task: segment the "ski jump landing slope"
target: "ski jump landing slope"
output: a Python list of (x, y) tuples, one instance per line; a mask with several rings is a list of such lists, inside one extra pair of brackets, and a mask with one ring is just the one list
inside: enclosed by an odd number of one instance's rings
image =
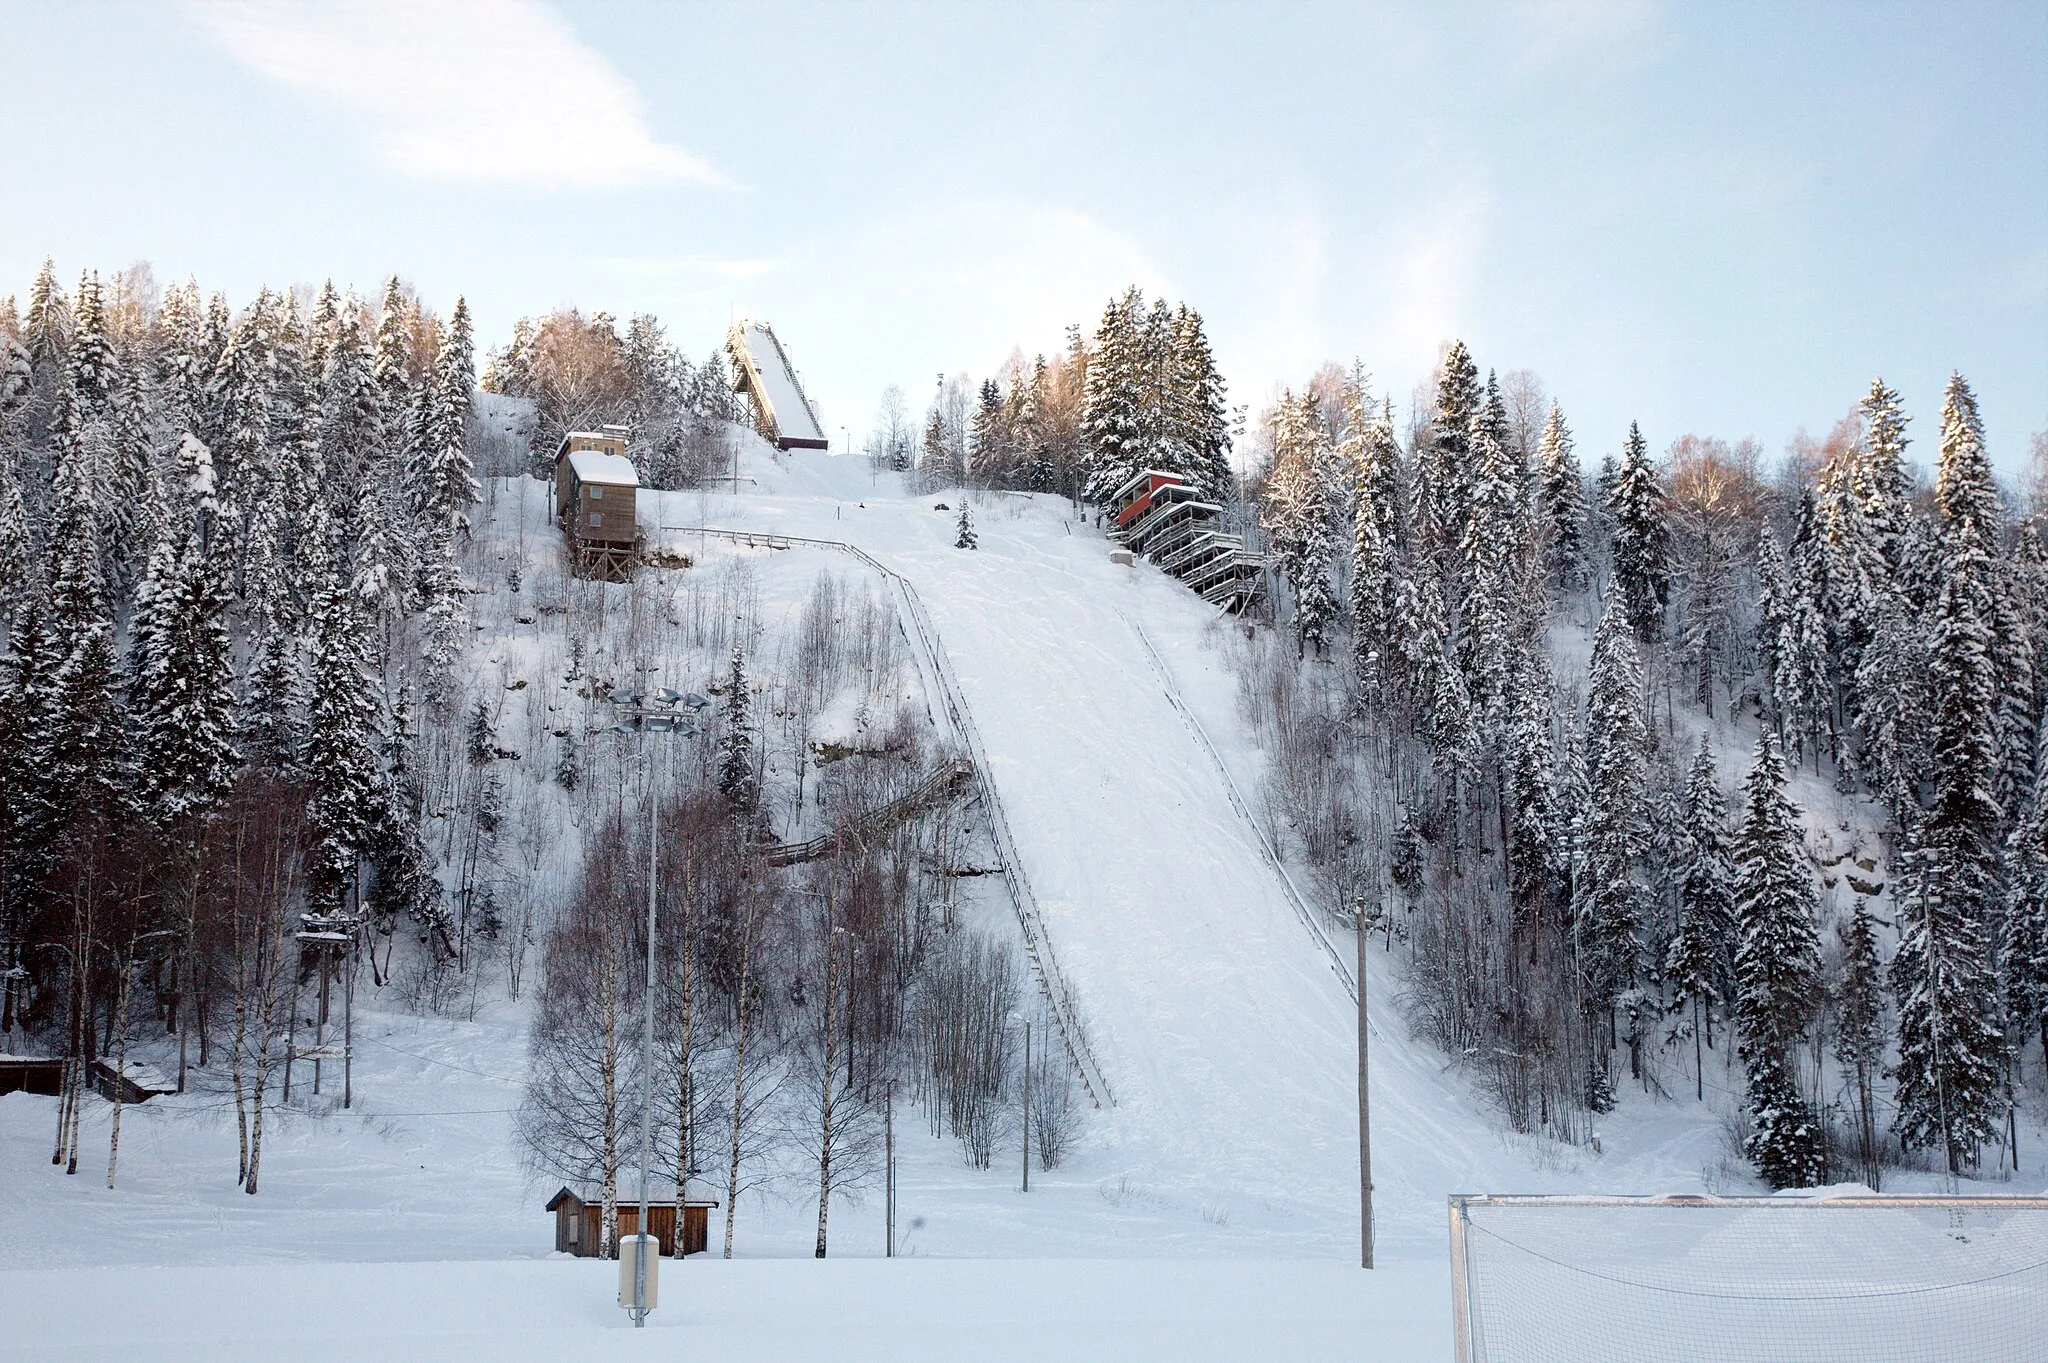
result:
[[(1230, 723), (1228, 680), (1202, 638), (1219, 614), (1150, 566), (1115, 567), (1103, 537), (1054, 498), (995, 497), (977, 510), (978, 551), (953, 548), (959, 494), (895, 495), (858, 460), (755, 458), (756, 494), (709, 498), (679, 494), (664, 520), (852, 543), (917, 586), (980, 734), (992, 779), (1061, 970), (1115, 1104), (1090, 1115), (1088, 1142), (1122, 1192), (1228, 1218), (1324, 1253), (1356, 1239), (1356, 1017), (1347, 979), (1318, 930), (1304, 921), (1212, 753), (1175, 701), (1175, 673), (1194, 674), (1190, 711), (1205, 714), (1227, 761), (1235, 736), (1214, 733), (1217, 710)], [(1502, 1156), (1482, 1114), (1442, 1073), (1443, 1061), (1408, 1043), (1392, 1009), (1376, 1006), (1375, 1123), (1387, 1129), (1384, 1225), (1440, 1243), (1444, 1192)]]

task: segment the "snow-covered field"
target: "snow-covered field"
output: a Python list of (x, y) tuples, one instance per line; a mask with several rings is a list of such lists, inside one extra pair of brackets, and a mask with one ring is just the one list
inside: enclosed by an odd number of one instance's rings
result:
[[(1301, 921), (1207, 750), (1171, 702), (1132, 622), (1140, 621), (1180, 696), (1244, 791), (1255, 789), (1261, 761), (1237, 714), (1227, 621), (1151, 566), (1115, 567), (1100, 532), (1052, 497), (975, 497), (978, 552), (953, 549), (958, 493), (912, 497), (859, 461), (753, 450), (737, 491), (645, 495), (642, 528), (707, 573), (735, 554), (755, 559), (765, 598), (790, 609), (821, 568), (854, 577), (869, 571), (829, 547), (751, 548), (676, 527), (707, 526), (831, 539), (856, 545), (916, 585), (980, 732), (1022, 863), (1116, 1103), (1089, 1117), (1069, 1163), (1018, 1191), (1014, 1158), (977, 1173), (913, 1113), (899, 1113), (901, 1263), (881, 1264), (880, 1196), (834, 1209), (831, 1262), (807, 1259), (814, 1205), (764, 1192), (742, 1203), (738, 1261), (669, 1265), (653, 1334), (607, 1338), (606, 1349), (707, 1348), (729, 1358), (1115, 1357), (1442, 1357), (1449, 1345), (1445, 1194), (1455, 1191), (1752, 1192), (1709, 1106), (1630, 1091), (1600, 1125), (1599, 1151), (1506, 1134), (1446, 1058), (1406, 1036), (1392, 966), (1376, 953), (1372, 969), (1374, 1154), (1381, 1270), (1358, 1271), (1354, 1027), (1350, 997), (1317, 932)], [(0, 1096), (0, 1358), (556, 1357), (588, 1351), (595, 1330), (622, 1331), (607, 1265), (552, 1258), (546, 1188), (524, 1180), (511, 1134), (524, 1054), (521, 1008), (499, 1001), (470, 1021), (422, 1018), (373, 1002), (357, 1014), (356, 1108), (275, 1113), (257, 1198), (235, 1188), (233, 1111), (198, 1090), (126, 1112), (119, 1191), (104, 1188), (105, 1106), (89, 1106), (78, 1177), (50, 1167), (54, 1099)], [(2022, 1127), (2027, 1172), (1981, 1191), (2034, 1191), (2043, 1185), (2038, 1129)]]

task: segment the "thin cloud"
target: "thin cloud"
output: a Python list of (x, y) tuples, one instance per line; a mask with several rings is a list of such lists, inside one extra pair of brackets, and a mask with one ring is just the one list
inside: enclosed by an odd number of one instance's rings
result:
[(439, 0), (431, 4), (370, 0), (320, 4), (260, 3), (250, 0), (193, 0), (188, 11), (237, 61), (270, 78), (360, 115), (380, 156), (395, 169), (423, 179), (512, 184), (546, 188), (620, 188), (652, 184), (729, 185), (727, 178), (696, 154), (657, 139), (647, 123), (640, 94), (603, 56), (580, 42), (560, 15), (537, 0)]

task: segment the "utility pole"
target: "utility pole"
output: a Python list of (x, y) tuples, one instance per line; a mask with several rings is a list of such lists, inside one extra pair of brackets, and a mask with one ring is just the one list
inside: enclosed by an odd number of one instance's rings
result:
[(1361, 1244), (1362, 1268), (1369, 1270), (1374, 1267), (1374, 1239), (1370, 1145), (1368, 1065), (1369, 1024), (1367, 998), (1367, 943), (1368, 931), (1361, 905), (1356, 924), (1357, 954), (1358, 1114), (1361, 1190)]
[(895, 1079), (888, 1080), (885, 1113), (885, 1212), (886, 1228), (885, 1257), (894, 1257), (895, 1241), (896, 1183), (893, 1129), (893, 1096)]
[[(649, 1227), (649, 1177), (651, 1161), (651, 1123), (653, 1068), (653, 1043), (658, 846), (658, 807), (655, 765), (652, 754), (648, 753), (649, 873), (643, 1028), (641, 1137), (638, 1221), (636, 1227), (633, 1319), (635, 1328), (644, 1328), (647, 1306), (647, 1286)], [(677, 1216), (681, 1218), (684, 1189), (677, 1188)]]
[(1029, 1192), (1030, 1142), (1031, 1026), (1027, 1018), (1024, 1025), (1024, 1048), (1022, 1130), (1022, 1191)]
[[(652, 1308), (649, 1301), (651, 1245), (649, 1195), (653, 1066), (653, 1029), (655, 1004), (658, 873), (658, 780), (653, 751), (642, 748), (647, 764), (647, 798), (649, 821), (649, 870), (642, 1052), (642, 1092), (640, 1176), (631, 1301), (620, 1300), (632, 1316), (636, 1328), (644, 1328), (645, 1317)], [(694, 719), (710, 702), (695, 692), (683, 695), (664, 688), (648, 694), (633, 694), (611, 697), (621, 719), (612, 728), (622, 734), (679, 733), (691, 739), (699, 735)], [(676, 1195), (677, 1234), (682, 1228), (685, 1188), (679, 1184)], [(622, 1279), (620, 1293), (623, 1300), (626, 1290)], [(675, 713), (679, 703), (686, 713)]]

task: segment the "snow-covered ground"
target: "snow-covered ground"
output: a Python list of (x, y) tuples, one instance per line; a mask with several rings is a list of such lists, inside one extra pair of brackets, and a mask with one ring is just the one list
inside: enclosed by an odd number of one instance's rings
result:
[[(1374, 1172), (1382, 1269), (1369, 1278), (1351, 1266), (1358, 1242), (1353, 1005), (1317, 931), (1303, 924), (1230, 788), (1165, 687), (1134, 625), (1139, 621), (1191, 717), (1248, 793), (1262, 762), (1237, 713), (1227, 632), (1236, 627), (1150, 566), (1111, 563), (1108, 542), (1057, 498), (977, 494), (975, 553), (953, 548), (958, 492), (912, 497), (859, 460), (771, 455), (756, 443), (737, 491), (644, 495), (641, 516), (650, 538), (694, 559), (692, 574), (746, 555), (774, 610), (793, 609), (821, 568), (858, 578), (859, 562), (822, 546), (772, 550), (687, 533), (682, 526), (750, 529), (854, 544), (916, 585), (989, 756), (1022, 866), (1116, 1102), (1089, 1115), (1072, 1158), (1018, 1191), (1014, 1155), (987, 1172), (963, 1165), (957, 1146), (900, 1111), (900, 1264), (847, 1262), (881, 1255), (880, 1197), (834, 1209), (831, 1262), (808, 1260), (811, 1209), (793, 1192), (748, 1195), (738, 1222), (741, 1262), (671, 1265), (656, 1330), (688, 1329), (693, 1344), (735, 1357), (1440, 1357), (1448, 1346), (1446, 1194), (1454, 1191), (1751, 1192), (1710, 1106), (1629, 1091), (1601, 1123), (1599, 1151), (1506, 1134), (1461, 1073), (1408, 1035), (1395, 1002), (1400, 983), (1385, 956), (1373, 956)], [(510, 1126), (524, 1064), (523, 1011), (504, 1002), (484, 1006), (475, 1021), (422, 1018), (371, 1002), (359, 1012), (355, 1111), (277, 1112), (266, 1140), (262, 1193), (235, 1188), (233, 1112), (205, 1091), (152, 1101), (125, 1114), (119, 1191), (104, 1188), (106, 1108), (88, 1107), (80, 1174), (70, 1179), (49, 1164), (55, 1100), (0, 1096), (0, 1357), (513, 1357), (573, 1354), (624, 1320), (610, 1303), (609, 1267), (550, 1257), (552, 1189), (527, 1183)], [(1982, 1191), (2036, 1191), (2043, 1183), (2039, 1137), (2015, 1181)], [(605, 1347), (674, 1348), (684, 1337), (611, 1335)], [(982, 881), (983, 911), (998, 924), (1006, 910), (994, 878)], [(185, 1354), (148, 1346), (152, 1336), (184, 1340)]]

